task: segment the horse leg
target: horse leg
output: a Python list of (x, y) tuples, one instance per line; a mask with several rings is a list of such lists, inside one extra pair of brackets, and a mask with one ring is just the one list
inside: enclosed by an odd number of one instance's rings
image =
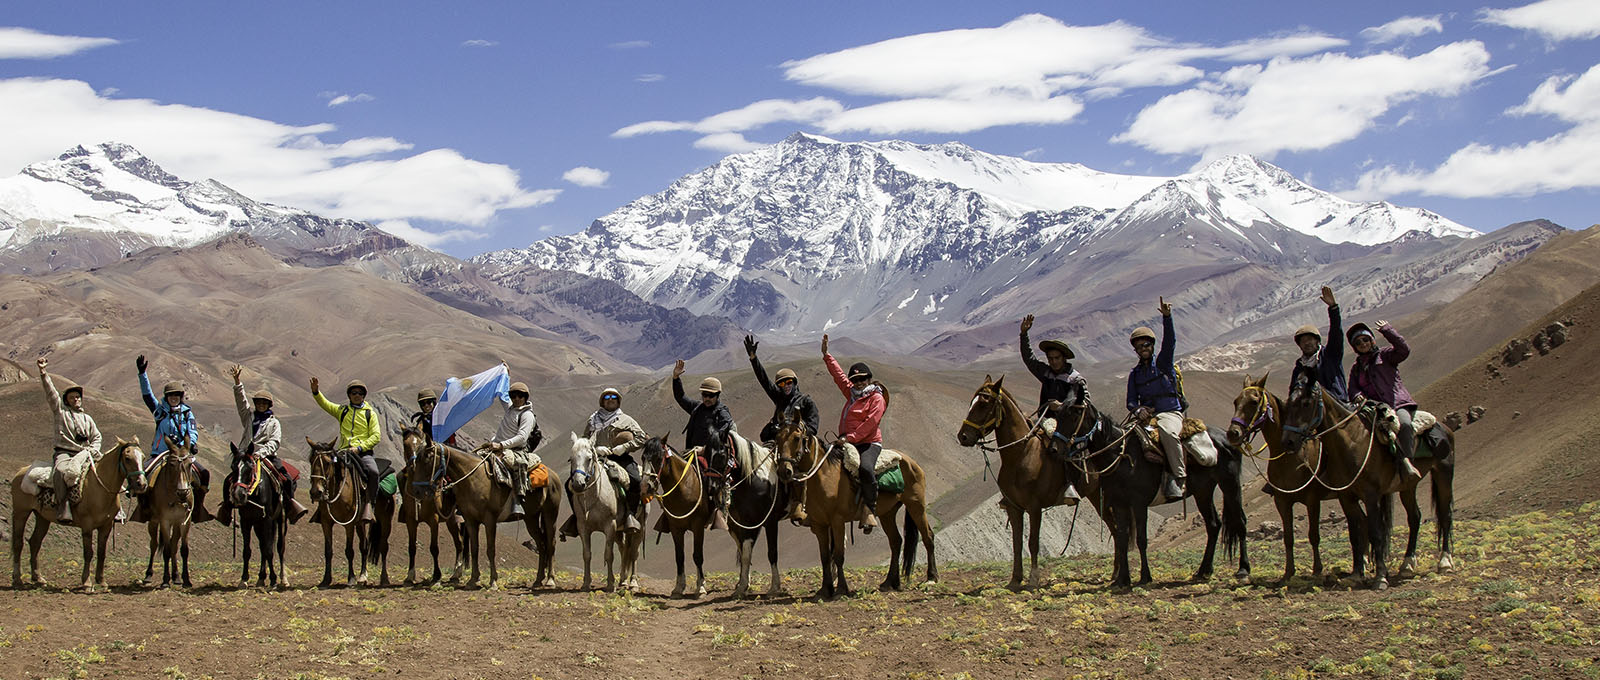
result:
[(681, 528), (672, 533), (677, 574), (674, 588), (671, 593), (671, 597), (680, 597), (686, 588), (686, 578), (684, 562), (684, 532)]
[(1042, 508), (1035, 508), (1028, 512), (1030, 534), (1028, 538), (1028, 545), (1030, 553), (1030, 567), (1029, 590), (1035, 590), (1042, 587), (1042, 575), (1038, 563), (1038, 558), (1040, 550), (1040, 528), (1042, 520)]
[(917, 529), (927, 555), (926, 581), (930, 584), (938, 583), (938, 574), (934, 542), (934, 536), (930, 522), (926, 513), (926, 507), (919, 502), (913, 505), (907, 504), (908, 517), (914, 512), (917, 519)]
[(1351, 545), (1352, 559), (1352, 576), (1359, 578), (1364, 576), (1368, 546), (1367, 531), (1365, 524), (1367, 519), (1366, 514), (1358, 500), (1350, 494), (1341, 494), (1338, 499), (1344, 512)]
[[(1209, 488), (1210, 484), (1196, 484), (1193, 493), (1197, 510), (1202, 517), (1207, 535), (1207, 540), (1201, 563), (1191, 578), (1191, 582), (1201, 582), (1209, 580), (1213, 576), (1215, 549), (1222, 525), (1215, 506), (1213, 489)], [(1195, 481), (1200, 481), (1197, 475)]]
[[(351, 525), (356, 527), (357, 546), (360, 567), (357, 577), (357, 584), (362, 586), (369, 585), (368, 568), (370, 559), (375, 553), (377, 539), (373, 534), (381, 532), (376, 521), (370, 524), (358, 520)], [(377, 513), (376, 502), (373, 502), (373, 511)]]
[[(430, 585), (439, 582), (442, 576), (439, 560), (439, 523), (436, 516), (429, 524), (430, 534), (430, 541), (429, 548), (433, 566), (432, 574), (428, 582)], [(414, 583), (414, 575), (408, 575), (408, 583)], [(413, 546), (416, 539), (411, 538)]]
[[(20, 589), (22, 585), (21, 574), (21, 556), (23, 545), (23, 531), (26, 527), (26, 523), (32, 511), (22, 509), (20, 506), (14, 505), (11, 517), (11, 534), (10, 539), (12, 576), (11, 583), (13, 590)], [(36, 520), (36, 526), (44, 521), (42, 517)]]
[[(1280, 523), (1283, 528), (1282, 538), (1285, 558), (1285, 564), (1281, 582), (1286, 585), (1296, 573), (1293, 516), (1293, 499), (1286, 494), (1277, 493), (1273, 495), (1274, 504), (1280, 518)], [(1310, 519), (1309, 536), (1317, 536), (1315, 514), (1308, 512)], [(1314, 540), (1312, 551), (1315, 555), (1317, 550)], [(1320, 568), (1320, 558), (1316, 558), (1315, 562)]]
[(732, 594), (735, 599), (744, 598), (748, 592), (749, 568), (754, 541), (745, 537), (744, 530), (740, 529), (733, 532), (736, 543), (737, 559), (740, 570), (740, 578)]
[[(408, 575), (404, 581), (404, 585), (413, 585), (416, 580), (415, 557), (417, 545), (417, 533), (418, 527), (415, 509), (406, 521), (408, 536)], [(435, 563), (435, 570), (437, 574), (437, 526), (433, 524), (434, 530), (434, 536), (433, 551)]]
[(1023, 539), (1023, 517), (1021, 509), (1007, 502), (1004, 507), (1007, 513), (1012, 535), (1013, 568), (1011, 578), (1006, 587), (1013, 591), (1020, 590), (1023, 582), (1022, 557)]
[(322, 525), (324, 537), (324, 575), (319, 585), (320, 588), (328, 588), (331, 584), (331, 567), (333, 556), (333, 546), (332, 523), (328, 521), (324, 521)]
[(489, 521), (486, 525), (486, 533), (485, 550), (488, 561), (489, 581), (488, 588), (495, 591), (498, 587), (497, 562), (496, 558), (497, 552), (497, 523)]
[(95, 575), (95, 585), (99, 588), (103, 588), (106, 586), (104, 576), (104, 568), (106, 557), (108, 540), (111, 536), (112, 531), (112, 527), (103, 527), (97, 533), (97, 545)]
[(354, 541), (360, 530), (355, 527), (360, 524), (359, 519), (350, 525), (346, 525), (345, 530), (346, 541), (345, 548), (345, 554), (347, 561), (347, 587), (353, 587), (355, 584), (355, 558)]
[(833, 526), (831, 539), (836, 576), (838, 585), (837, 591), (840, 595), (849, 596), (851, 591), (848, 585), (845, 570), (845, 536), (846, 526), (844, 522), (839, 522)]
[(178, 544), (180, 549), (182, 561), (182, 585), (186, 588), (192, 587), (189, 570), (189, 545), (187, 539), (187, 535), (189, 526), (186, 520), (180, 527), (178, 534)]
[(614, 523), (604, 532), (606, 541), (605, 546), (605, 560), (607, 568), (607, 583), (604, 590), (609, 593), (614, 592), (616, 583), (615, 562), (617, 538)]
[(779, 526), (777, 518), (771, 518), (765, 529), (765, 533), (767, 548), (767, 555), (771, 572), (769, 588), (766, 595), (770, 598), (781, 595), (785, 592), (781, 575), (778, 568), (778, 557), (777, 534)]
[(149, 586), (153, 580), (153, 567), (154, 557), (158, 548), (158, 519), (151, 517), (147, 524), (147, 528), (149, 548), (149, 554), (147, 560), (147, 569), (141, 585)]
[(92, 592), (91, 569), (91, 561), (93, 557), (92, 537), (93, 529), (89, 528), (85, 528), (81, 530), (82, 551), (83, 557), (81, 575), (81, 588), (88, 592)]
[(582, 590), (587, 591), (592, 588), (592, 571), (591, 567), (592, 547), (592, 540), (591, 535), (580, 523), (579, 530), (582, 547), (582, 554), (584, 566), (584, 574), (582, 586)]
[(47, 581), (39, 576), (38, 556), (44, 539), (49, 527), (50, 523), (44, 519), (42, 515), (37, 515), (34, 527), (29, 537), (31, 581), (38, 586), (47, 586)]
[(469, 520), (463, 523), (463, 540), (466, 544), (470, 569), (470, 574), (467, 586), (471, 588), (479, 588), (481, 575), (480, 566), (480, 552), (479, 539), (483, 524), (473, 520)]
[[(264, 517), (256, 532), (261, 554), (258, 569), (257, 588), (263, 588), (267, 586), (267, 578), (269, 574), (274, 574), (274, 583), (276, 579), (272, 565), (272, 530), (273, 522), (271, 517)], [(246, 545), (248, 550), (248, 541)]]
[[(239, 518), (240, 538), (242, 542), (242, 556), (241, 569), (238, 587), (242, 588), (247, 587), (250, 563), (252, 558), (252, 548), (251, 544), (253, 523), (244, 520), (242, 511)], [(263, 559), (269, 559), (263, 548)], [(257, 531), (258, 537), (261, 532)]]
[(456, 521), (455, 516), (453, 512), (445, 514), (445, 525), (454, 546), (455, 554), (455, 562), (451, 577), (449, 579), (449, 583), (459, 583), (466, 567), (466, 556), (464, 538), (464, 527), (462, 523)]
[(1444, 573), (1451, 571), (1454, 567), (1453, 554), (1453, 452), (1436, 462), (1431, 477), (1432, 500), (1436, 518), (1436, 530), (1439, 554), (1437, 572)]
[(1131, 589), (1131, 583), (1129, 563), (1129, 544), (1132, 531), (1131, 520), (1131, 513), (1125, 508), (1117, 508), (1113, 511), (1114, 523), (1114, 566), (1112, 578), (1112, 584), (1114, 588), (1124, 590)]
[(1146, 585), (1153, 581), (1147, 560), (1148, 528), (1148, 506), (1141, 503), (1136, 505), (1134, 509), (1134, 516), (1137, 545), (1140, 552), (1141, 564), (1141, 576), (1138, 585)]
[(1373, 588), (1380, 591), (1388, 589), (1389, 571), (1388, 567), (1389, 547), (1393, 522), (1393, 495), (1375, 491), (1368, 491), (1368, 506), (1375, 509), (1375, 517), (1369, 515), (1368, 520), (1370, 541), (1372, 548), (1375, 576)]
[(287, 515), (279, 519), (275, 535), (275, 551), (279, 572), (279, 587), (289, 587), (289, 572), (285, 558), (288, 528)]
[(900, 567), (901, 551), (905, 542), (896, 523), (898, 504), (888, 512), (880, 516), (880, 522), (890, 547), (890, 554), (887, 572), (885, 578), (879, 587), (879, 591), (898, 591), (901, 585), (900, 574)]
[(832, 599), (834, 594), (832, 554), (830, 542), (831, 534), (830, 528), (822, 524), (820, 518), (812, 518), (813, 525), (812, 529), (818, 544), (821, 575), (821, 582), (817, 595), (818, 600)]
[(1421, 518), (1416, 496), (1416, 484), (1408, 484), (1399, 493), (1400, 499), (1406, 513), (1408, 530), (1409, 530), (1406, 552), (1398, 574), (1402, 578), (1409, 578), (1414, 576), (1416, 568), (1416, 550)]

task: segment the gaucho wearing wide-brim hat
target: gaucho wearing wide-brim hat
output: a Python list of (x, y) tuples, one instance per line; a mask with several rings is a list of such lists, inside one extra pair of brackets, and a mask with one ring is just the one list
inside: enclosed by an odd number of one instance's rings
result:
[(1296, 330), (1292, 337), (1294, 341), (1298, 342), (1301, 337), (1308, 335), (1315, 337), (1320, 342), (1322, 338), (1318, 329), (1314, 325), (1307, 324), (1300, 327)]
[(1042, 352), (1056, 351), (1062, 354), (1064, 358), (1069, 359), (1076, 358), (1068, 344), (1062, 341), (1052, 339), (1040, 342), (1039, 347)]

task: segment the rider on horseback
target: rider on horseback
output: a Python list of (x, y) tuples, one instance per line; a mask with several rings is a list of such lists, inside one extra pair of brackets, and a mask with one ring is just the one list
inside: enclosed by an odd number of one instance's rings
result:
[(1418, 406), (1408, 391), (1398, 373), (1398, 365), (1410, 355), (1409, 347), (1403, 337), (1385, 321), (1379, 320), (1377, 328), (1391, 346), (1381, 350), (1377, 348), (1372, 330), (1364, 323), (1357, 323), (1347, 331), (1346, 336), (1357, 357), (1349, 372), (1349, 393), (1352, 398), (1365, 398), (1386, 404), (1392, 408), (1399, 421), (1398, 446), (1399, 468), (1409, 480), (1420, 479), (1420, 474), (1411, 462), (1416, 450), (1416, 437), (1412, 421)]
[(1168, 464), (1169, 476), (1162, 490), (1167, 498), (1175, 500), (1184, 496), (1186, 479), (1185, 456), (1180, 441), (1186, 404), (1174, 363), (1175, 335), (1170, 305), (1161, 298), (1159, 308), (1163, 322), (1163, 334), (1159, 356), (1155, 350), (1156, 336), (1150, 328), (1141, 326), (1131, 333), (1130, 341), (1140, 361), (1130, 372), (1127, 383), (1126, 407), (1136, 414), (1136, 426), (1141, 427), (1153, 417), (1160, 434), (1159, 440)]
[(821, 348), (825, 364), (834, 381), (845, 397), (846, 403), (841, 415), (839, 429), (842, 438), (858, 450), (859, 464), (857, 473), (858, 493), (861, 503), (859, 520), (863, 533), (870, 533), (878, 524), (875, 513), (878, 489), (875, 468), (882, 446), (880, 424), (887, 407), (887, 393), (881, 384), (874, 381), (870, 368), (863, 362), (854, 363), (847, 374), (828, 351), (828, 335), (824, 333)]
[(533, 436), (536, 424), (536, 418), (532, 411), (529, 388), (524, 382), (514, 382), (508, 388), (509, 403), (502, 401), (503, 416), (494, 437), (487, 445), (490, 450), (501, 454), (503, 461), (511, 471), (512, 483), (511, 510), (505, 521), (520, 521), (523, 517), (522, 497), (530, 492), (528, 471), (540, 463), (538, 455), (532, 451), (537, 442)]
[[(52, 492), (58, 507), (56, 522), (72, 525), (71, 505), (79, 500), (79, 482), (83, 473), (100, 453), (102, 436), (94, 420), (82, 409), (84, 388), (62, 378), (64, 391), (59, 394), (47, 371), (48, 361), (41, 357), (37, 362), (40, 377), (55, 419), (55, 432), (52, 457), (54, 471)], [(23, 527), (13, 527), (13, 531), (21, 531)]]
[[(146, 371), (149, 365), (144, 355), (135, 358), (143, 401), (156, 420), (156, 430), (152, 447), (152, 456), (159, 456), (168, 450), (167, 438), (193, 449), (198, 443), (198, 432), (192, 409), (185, 402), (184, 384), (176, 381), (166, 383), (163, 390), (163, 398), (159, 401), (155, 398)], [(192, 512), (192, 521), (198, 523), (212, 520), (212, 516), (205, 508), (204, 501), (209, 485), (210, 474), (196, 456), (192, 462), (197, 472), (199, 481), (194, 490), (194, 508)]]
[[(773, 416), (760, 432), (761, 443), (771, 449), (786, 413), (791, 410), (797, 413), (807, 428), (807, 434), (816, 435), (819, 430), (819, 413), (814, 401), (798, 388), (796, 372), (788, 368), (778, 369), (776, 384), (770, 379), (757, 356), (758, 343), (752, 335), (746, 335), (744, 343), (751, 365), (759, 383), (775, 407)], [(791, 490), (791, 499), (788, 514), (790, 521), (798, 525), (806, 523), (803, 492), (804, 483), (796, 483)]]
[(373, 510), (379, 490), (379, 469), (373, 452), (381, 439), (381, 431), (377, 414), (371, 405), (366, 403), (367, 388), (359, 379), (348, 382), (346, 393), (349, 403), (345, 405), (334, 405), (319, 392), (319, 379), (313, 376), (310, 380), (310, 388), (317, 405), (339, 421), (339, 431), (336, 446), (340, 455), (353, 456), (359, 465), (364, 482), (361, 519), (365, 522), (375, 521)]
[(1339, 306), (1330, 287), (1324, 286), (1321, 292), (1321, 299), (1327, 306), (1329, 321), (1329, 338), (1326, 346), (1322, 345), (1322, 337), (1314, 325), (1306, 324), (1297, 329), (1293, 337), (1294, 341), (1302, 351), (1302, 355), (1296, 362), (1295, 370), (1311, 372), (1323, 389), (1341, 402), (1346, 401), (1346, 381), (1342, 369), (1344, 342)]
[[(295, 478), (291, 475), (278, 454), (281, 443), (281, 424), (273, 413), (273, 397), (267, 390), (259, 390), (247, 400), (246, 391), (241, 379), (243, 367), (236, 364), (229, 372), (234, 381), (234, 392), (236, 407), (245, 432), (240, 441), (238, 449), (241, 454), (251, 452), (266, 459), (284, 480), (283, 495), (287, 502), (288, 518), (291, 524), (295, 523), (309, 511), (295, 499)], [(223, 493), (216, 520), (225, 525), (232, 524), (232, 506), (229, 494)], [(235, 480), (231, 472), (225, 488)]]
[[(582, 436), (598, 442), (606, 442), (610, 452), (608, 458), (619, 463), (629, 472), (630, 484), (626, 501), (628, 505), (627, 515), (630, 528), (637, 525), (637, 502), (640, 498), (640, 479), (638, 467), (631, 453), (643, 446), (648, 436), (633, 418), (621, 410), (621, 393), (613, 388), (605, 388), (599, 397), (599, 408), (588, 418)], [(561, 540), (578, 535), (576, 514), (576, 510), (560, 527)], [(575, 508), (570, 487), (567, 491), (568, 506)]]
[[(721, 385), (720, 380), (714, 377), (707, 377), (700, 384), (701, 400), (697, 402), (686, 397), (681, 379), (685, 369), (684, 361), (680, 359), (675, 362), (673, 373), (673, 386), (675, 402), (691, 416), (685, 430), (685, 450), (701, 446), (708, 461), (715, 461), (717, 454), (725, 451), (728, 434), (735, 429), (735, 423), (727, 407), (720, 403)], [(726, 530), (722, 495), (726, 474), (708, 474), (705, 479), (704, 491), (713, 508), (712, 527), (716, 530)]]
[[(1065, 342), (1053, 339), (1040, 342), (1038, 347), (1045, 353), (1046, 361), (1041, 361), (1036, 358), (1031, 347), (1029, 333), (1034, 321), (1034, 315), (1024, 316), (1020, 328), (1020, 344), (1022, 360), (1028, 369), (1041, 383), (1038, 409), (1035, 415), (1048, 410), (1047, 418), (1055, 419), (1057, 411), (1061, 405), (1080, 402), (1089, 399), (1086, 379), (1070, 365), (1070, 361), (1075, 355)], [(1067, 484), (1058, 504), (1070, 506), (1076, 505), (1080, 497), (1074, 486)]]

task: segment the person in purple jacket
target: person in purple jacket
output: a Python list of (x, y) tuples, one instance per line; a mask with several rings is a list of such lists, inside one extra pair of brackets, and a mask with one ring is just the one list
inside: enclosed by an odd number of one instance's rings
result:
[(1420, 475), (1412, 463), (1416, 448), (1416, 435), (1411, 424), (1418, 406), (1405, 386), (1397, 368), (1411, 353), (1404, 338), (1385, 321), (1379, 320), (1376, 330), (1384, 336), (1390, 347), (1378, 349), (1372, 329), (1364, 323), (1355, 323), (1345, 333), (1350, 345), (1357, 355), (1349, 373), (1348, 387), (1350, 398), (1362, 397), (1386, 404), (1393, 408), (1400, 423), (1398, 438), (1399, 467), (1409, 479), (1419, 479)]

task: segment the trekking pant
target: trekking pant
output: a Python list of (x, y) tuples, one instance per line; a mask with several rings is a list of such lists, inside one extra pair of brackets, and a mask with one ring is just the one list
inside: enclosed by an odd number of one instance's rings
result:
[(365, 484), (365, 500), (374, 503), (378, 492), (379, 470), (373, 451), (356, 449), (356, 459), (359, 464)]
[(1410, 459), (1415, 458), (1416, 446), (1416, 434), (1413, 428), (1413, 420), (1417, 406), (1409, 406), (1395, 409), (1395, 414), (1399, 421), (1398, 444), (1398, 454), (1401, 458)]
[(869, 444), (855, 444), (858, 450), (860, 462), (857, 473), (858, 493), (863, 505), (870, 509), (875, 509), (878, 491), (876, 475), (874, 471), (876, 462), (882, 449), (881, 443), (871, 443)]
[(1185, 457), (1179, 438), (1183, 424), (1184, 414), (1180, 411), (1170, 411), (1156, 414), (1155, 419), (1156, 426), (1160, 433), (1160, 444), (1167, 461), (1171, 475), (1176, 478), (1186, 478), (1186, 466)]

